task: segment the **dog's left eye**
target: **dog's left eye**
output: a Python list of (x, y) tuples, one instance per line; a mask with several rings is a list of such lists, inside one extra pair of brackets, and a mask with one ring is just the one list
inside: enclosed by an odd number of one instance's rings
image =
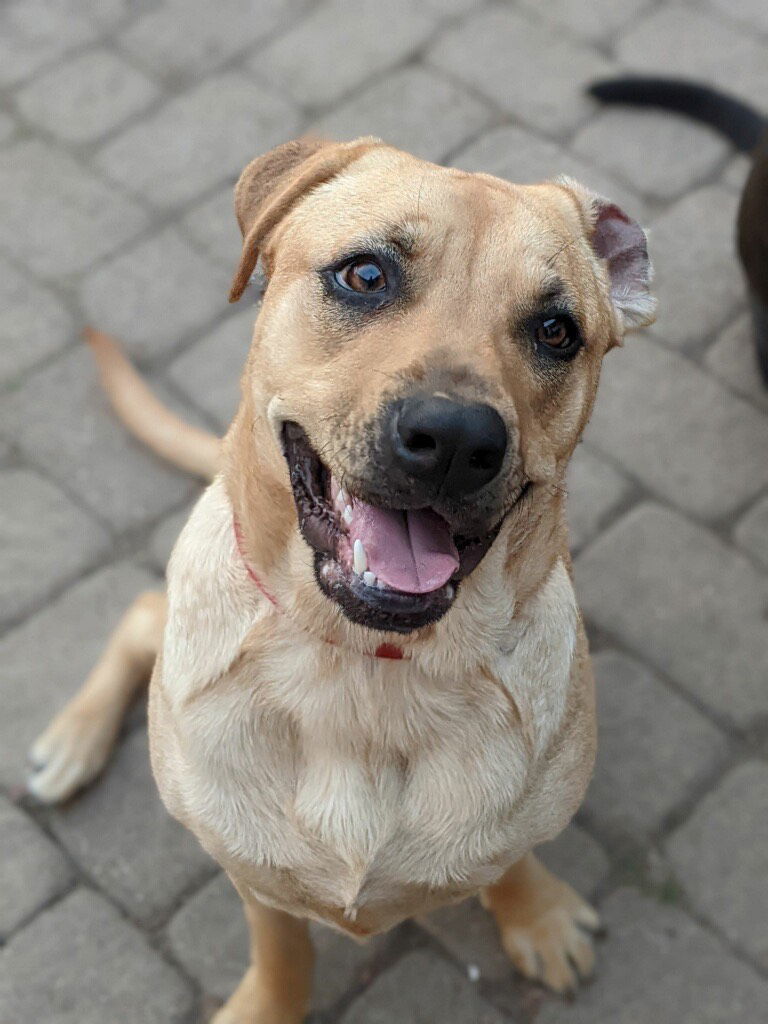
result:
[(535, 327), (535, 337), (538, 347), (554, 355), (561, 356), (575, 354), (581, 344), (581, 337), (577, 325), (570, 316), (560, 315), (541, 320)]
[(366, 294), (382, 292), (387, 289), (387, 278), (381, 266), (370, 258), (361, 258), (350, 262), (335, 272), (334, 276), (337, 283), (342, 287), (348, 290)]

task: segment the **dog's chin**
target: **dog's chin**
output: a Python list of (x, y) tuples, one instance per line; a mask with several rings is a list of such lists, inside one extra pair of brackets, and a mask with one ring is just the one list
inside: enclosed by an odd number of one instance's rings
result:
[[(420, 592), (399, 589), (378, 578), (356, 559), (348, 524), (351, 506), (365, 505), (368, 510), (407, 515), (406, 511), (360, 494), (349, 495), (340, 490), (329, 469), (313, 449), (303, 429), (297, 423), (285, 422), (282, 433), (284, 452), (288, 465), (301, 533), (314, 552), (314, 572), (320, 590), (338, 605), (346, 617), (356, 624), (375, 630), (405, 634), (438, 621), (448, 612), (455, 600), (461, 581), (474, 570), (488, 551), (499, 532), (504, 516), (498, 517), (491, 527), (471, 536), (451, 530), (451, 525), (433, 509), (417, 510), (428, 516), (445, 543), (447, 537), (455, 558), (455, 569), (433, 589), (420, 588)], [(516, 500), (524, 496), (528, 489), (527, 483), (520, 487)]]

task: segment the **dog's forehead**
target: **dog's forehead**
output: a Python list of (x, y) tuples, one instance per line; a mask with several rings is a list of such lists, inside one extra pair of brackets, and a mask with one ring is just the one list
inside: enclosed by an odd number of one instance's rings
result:
[(334, 256), (343, 246), (378, 238), (399, 237), (415, 249), (489, 251), (527, 261), (557, 252), (564, 240), (582, 229), (573, 203), (557, 185), (519, 186), (494, 177), (440, 166), (388, 147), (378, 147), (366, 154), (332, 180), (316, 189), (301, 205), (294, 220), (305, 243), (319, 256)]

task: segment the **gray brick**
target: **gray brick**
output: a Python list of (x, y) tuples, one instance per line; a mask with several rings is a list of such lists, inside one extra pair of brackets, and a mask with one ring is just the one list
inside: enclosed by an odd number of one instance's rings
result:
[(629, 337), (624, 348), (610, 354), (605, 366), (595, 409), (585, 438), (658, 494), (696, 516), (718, 517), (733, 511), (768, 484), (768, 462), (762, 454), (768, 449), (768, 420), (690, 361), (642, 337)]
[(735, 538), (742, 548), (760, 563), (764, 568), (768, 569), (768, 495), (759, 500), (740, 520), (735, 531)]
[(549, 133), (560, 133), (584, 120), (594, 105), (583, 93), (584, 86), (595, 78), (610, 74), (615, 66), (594, 50), (551, 30), (537, 20), (511, 10), (490, 9), (446, 32), (429, 52), (429, 59), (454, 77), (459, 77), (504, 109), (531, 126)]
[(576, 179), (586, 186), (618, 203), (636, 218), (645, 219), (646, 204), (636, 193), (604, 171), (584, 161), (559, 145), (518, 127), (506, 126), (487, 133), (456, 156), (452, 162), (465, 170), (487, 172), (520, 184), (541, 182), (565, 174)]
[(676, 870), (678, 878), (698, 909), (731, 940), (749, 952), (764, 968), (768, 969), (768, 933), (765, 928), (768, 917), (768, 764), (753, 760), (736, 768), (698, 805), (693, 814), (671, 837), (667, 844), (667, 851)]
[(743, 188), (752, 165), (752, 160), (750, 156), (746, 154), (736, 154), (728, 163), (721, 177), (722, 182), (740, 193)]
[(308, 17), (256, 54), (250, 65), (260, 80), (289, 95), (305, 106), (315, 108), (331, 103), (414, 52), (427, 40), (436, 23), (434, 17), (408, 0), (391, 0), (385, 5), (369, 2), (350, 5), (341, 0), (326, 0)]
[[(193, 493), (194, 481), (170, 467), (140, 446), (116, 420), (98, 383), (90, 354), (84, 347), (75, 349), (52, 364), (30, 375), (21, 387), (7, 394), (0, 405), (0, 432), (17, 443), (25, 456), (45, 469), (48, 474), (68, 489), (76, 491), (84, 504), (120, 530), (132, 528), (157, 517)], [(154, 387), (158, 395), (172, 407), (180, 407), (160, 387)]]
[(386, 934), (374, 936), (361, 945), (356, 942), (322, 925), (310, 922), (310, 932), (316, 952), (316, 961), (311, 1004), (313, 1009), (324, 1009), (336, 1003), (342, 996), (367, 980), (376, 957), (389, 942)]
[(715, 343), (708, 349), (704, 360), (708, 368), (731, 387), (765, 411), (768, 411), (768, 388), (764, 385), (758, 365), (754, 341), (752, 320), (750, 314), (744, 314), (729, 322)]
[(588, 160), (592, 159), (612, 173), (624, 179), (638, 192), (663, 201), (674, 199), (711, 175), (732, 150), (720, 134), (687, 118), (666, 112), (616, 109), (606, 111), (592, 120), (578, 132), (572, 143), (574, 150)]
[[(470, 899), (458, 904), (441, 908), (418, 922), (450, 952), (452, 956), (467, 967), (477, 967), (483, 980), (502, 981), (511, 978), (512, 966), (501, 946), (496, 926), (491, 916), (476, 899)], [(580, 892), (586, 895), (591, 893), (608, 872), (608, 861), (601, 847), (583, 830), (572, 823), (557, 839), (540, 847), (536, 851), (548, 868), (570, 883)]]
[(395, 1020), (400, 1024), (420, 1024), (427, 1021), (438, 1021), (442, 1024), (503, 1024), (503, 1018), (478, 996), (472, 984), (457, 971), (436, 955), (428, 951), (417, 951), (408, 955), (379, 977), (343, 1017), (343, 1024), (389, 1024)]
[(716, 9), (725, 17), (739, 23), (749, 31), (756, 29), (760, 32), (768, 34), (768, 12), (762, 0), (708, 0), (711, 6)]
[(470, 968), (476, 969), (483, 980), (505, 982), (510, 980), (513, 974), (513, 968), (501, 945), (498, 930), (490, 913), (482, 907), (478, 899), (471, 898), (459, 904), (443, 907), (418, 920), (419, 925), (442, 945), (465, 969)]
[(40, 141), (28, 140), (0, 149), (0, 245), (43, 275), (60, 275), (80, 271), (126, 242), (147, 225), (147, 214), (135, 204), (88, 172), (66, 153)]
[(640, 838), (658, 829), (667, 814), (696, 790), (724, 759), (728, 745), (722, 734), (686, 702), (640, 664), (616, 652), (604, 651), (594, 657), (597, 687), (598, 731), (599, 740), (596, 769), (586, 800), (586, 808), (599, 823)]
[(4, 797), (0, 795), (0, 942), (4, 942), (12, 931), (65, 889), (72, 879), (72, 872), (64, 856), (26, 814), (19, 810)]
[(78, 12), (71, 3), (52, 3), (48, 0), (16, 0), (0, 7), (0, 83), (8, 84), (30, 75), (43, 65), (55, 59), (74, 46), (88, 41), (95, 36), (98, 27), (82, 12)]
[(413, 67), (397, 72), (385, 80), (378, 80), (370, 87), (355, 93), (349, 101), (312, 126), (312, 131), (320, 135), (342, 140), (372, 134), (414, 154), (439, 162), (462, 142), (488, 124), (491, 114), (486, 106), (439, 75), (420, 67)]
[(226, 320), (204, 338), (182, 354), (169, 367), (168, 374), (176, 386), (188, 395), (217, 422), (223, 433), (234, 415), (240, 396), (239, 381), (251, 342), (257, 309), (244, 298), (244, 308)]
[(690, 5), (662, 5), (620, 37), (617, 49), (619, 59), (628, 67), (647, 73), (669, 74), (671, 68), (678, 77), (702, 80), (755, 102), (762, 108), (768, 88), (768, 63), (765, 59), (764, 42), (752, 32), (746, 31), (721, 18)]
[(66, 141), (77, 142), (90, 141), (117, 127), (128, 117), (137, 113), (159, 95), (159, 90), (146, 76), (106, 49), (94, 49), (79, 55), (39, 77), (17, 93), (16, 101), (20, 110), (28, 120)]
[(0, 694), (4, 711), (0, 719), (0, 783), (8, 787), (16, 786), (24, 779), (27, 750), (36, 737), (80, 686), (101, 652), (108, 635), (130, 603), (143, 589), (160, 587), (158, 580), (128, 564), (122, 564), (102, 571), (71, 588), (57, 601), (0, 640), (0, 663), (4, 667), (0, 679)]
[(437, 15), (442, 18), (454, 17), (472, 10), (481, 0), (417, 0), (418, 4), (425, 9)]
[(146, 196), (154, 203), (162, 206), (180, 203), (238, 174), (250, 159), (295, 134), (299, 117), (294, 108), (280, 96), (261, 87), (243, 75), (232, 72), (207, 80), (168, 102), (150, 117), (128, 129), (106, 145), (95, 160), (107, 174), (133, 192)]
[(768, 600), (768, 580), (756, 572), (746, 558), (705, 530), (674, 513), (653, 505), (644, 505), (630, 512), (582, 553), (576, 561), (576, 582), (581, 604), (588, 618), (620, 639), (639, 656), (669, 676), (719, 714), (743, 726), (768, 711), (768, 691), (765, 685), (765, 666), (768, 661), (768, 620), (764, 614)]
[(0, 260), (0, 307), (4, 311), (0, 328), (0, 382), (14, 382), (20, 374), (62, 347), (72, 335), (73, 325), (71, 316), (56, 296), (16, 269), (4, 260)]
[[(220, 0), (215, 5), (206, 0), (168, 0), (157, 9), (149, 12), (126, 30), (117, 40), (120, 45), (155, 73), (174, 78), (185, 76), (197, 78), (282, 27), (288, 27), (307, 4), (296, 0)], [(183, 31), (178, 30), (183, 22)]]
[(70, 15), (84, 19), (91, 23), (104, 33), (119, 28), (123, 22), (139, 13), (145, 8), (154, 4), (158, 0), (54, 0), (53, 7), (66, 9)]
[(583, 444), (576, 449), (567, 471), (568, 502), (567, 506), (571, 548), (577, 550), (593, 537), (598, 529), (625, 500), (631, 489), (629, 482), (613, 467)]
[(592, 894), (608, 873), (609, 863), (604, 850), (585, 830), (572, 823), (556, 839), (537, 848), (536, 853), (547, 867), (570, 884), (583, 895), (588, 896)]
[(650, 251), (656, 272), (653, 289), (659, 301), (658, 321), (652, 330), (674, 345), (697, 344), (721, 326), (743, 294), (743, 286), (733, 243), (738, 196), (720, 186), (711, 186), (686, 196), (651, 224)]
[(717, 940), (678, 909), (658, 904), (630, 890), (621, 890), (610, 898), (601, 910), (610, 936), (600, 950), (599, 977), (595, 983), (582, 990), (571, 1005), (549, 999), (536, 1018), (537, 1024), (640, 1024), (726, 1024), (757, 1024), (760, 1007), (768, 1002), (768, 985), (727, 951)]
[(221, 267), (207, 256), (199, 255), (174, 228), (168, 228), (150, 239), (122, 252), (90, 273), (82, 284), (82, 298), (87, 317), (101, 329), (116, 334), (132, 357), (151, 358), (170, 350), (186, 335), (200, 330), (228, 311), (229, 277)]
[(42, 915), (8, 944), (0, 959), (0, 1020), (33, 1024), (104, 1024), (110, 1020), (124, 1024), (185, 1024), (194, 1004), (191, 992), (174, 969), (168, 966), (147, 944), (141, 935), (99, 895), (80, 889)]
[(16, 123), (11, 116), (3, 112), (0, 112), (0, 143), (4, 143), (12, 138), (16, 131)]
[(234, 183), (230, 183), (193, 208), (184, 218), (182, 222), (185, 229), (198, 245), (225, 265), (229, 274), (233, 275), (239, 259), (242, 243), (242, 237), (234, 214)]
[(16, 619), (50, 594), (59, 586), (98, 558), (110, 543), (106, 531), (79, 509), (55, 487), (32, 472), (10, 469), (0, 473), (0, 493), (4, 494), (0, 516), (0, 549), (3, 553), (0, 569), (0, 623)]
[(610, 0), (549, 0), (545, 5), (535, 0), (522, 0), (522, 4), (538, 17), (543, 19), (550, 28), (564, 27), (574, 34), (592, 41), (601, 41), (615, 33), (629, 22), (636, 19), (638, 15), (650, 5), (651, 0), (624, 0), (620, 3)]
[(168, 815), (161, 803), (151, 774), (146, 732), (141, 728), (131, 734), (120, 747), (101, 779), (78, 798), (52, 813), (51, 826), (58, 839), (89, 875), (136, 919), (146, 924), (154, 924), (166, 916), (183, 892), (206, 878), (213, 869), (213, 862), (200, 846), (196, 838)]
[(156, 567), (161, 571), (165, 571), (173, 547), (182, 529), (190, 516), (191, 508), (185, 507), (182, 511), (173, 513), (160, 523), (150, 536), (149, 547), (150, 555)]
[[(220, 1000), (226, 999), (238, 984), (248, 964), (248, 938), (241, 900), (226, 876), (220, 873), (207, 884), (175, 915), (167, 932), (174, 955), (189, 974), (197, 980), (205, 992)], [(312, 922), (310, 929), (316, 953), (315, 974), (312, 996), (312, 1008), (322, 1009), (333, 1005), (346, 991), (359, 982), (372, 960), (386, 942), (386, 936), (377, 936), (364, 944), (359, 944), (334, 931)]]

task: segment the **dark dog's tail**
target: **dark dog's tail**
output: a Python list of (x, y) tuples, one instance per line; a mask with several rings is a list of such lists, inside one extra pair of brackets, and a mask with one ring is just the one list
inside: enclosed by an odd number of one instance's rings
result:
[(658, 107), (684, 114), (709, 125), (723, 134), (741, 151), (750, 152), (768, 130), (768, 119), (748, 104), (703, 84), (671, 78), (629, 76), (599, 81), (589, 87), (589, 93), (603, 102)]

